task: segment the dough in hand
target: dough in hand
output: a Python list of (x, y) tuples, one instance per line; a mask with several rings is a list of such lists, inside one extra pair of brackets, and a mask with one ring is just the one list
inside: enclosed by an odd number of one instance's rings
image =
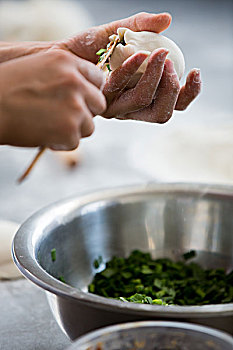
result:
[(22, 275), (14, 263), (11, 254), (11, 247), (13, 238), (15, 234), (19, 227), (19, 225), (13, 222), (9, 221), (1, 221), (0, 219), (0, 280), (3, 279), (14, 279), (22, 277)]
[[(143, 31), (139, 32), (134, 32), (129, 29), (123, 28), (118, 28), (117, 33), (121, 41), (124, 41), (125, 45), (119, 43), (116, 47), (110, 59), (110, 67), (112, 71), (113, 71), (120, 67), (125, 60), (136, 52), (141, 51), (145, 52), (149, 55), (156, 49), (161, 48), (165, 48), (169, 50), (167, 58), (173, 61), (174, 67), (179, 79), (183, 76), (185, 67), (184, 57), (180, 49), (173, 41), (162, 35), (152, 32)], [(130, 87), (135, 86), (141, 76), (145, 71), (147, 65), (148, 59), (146, 59), (140, 67), (134, 76), (130, 83)], [(109, 40), (113, 40), (117, 35), (112, 35)]]

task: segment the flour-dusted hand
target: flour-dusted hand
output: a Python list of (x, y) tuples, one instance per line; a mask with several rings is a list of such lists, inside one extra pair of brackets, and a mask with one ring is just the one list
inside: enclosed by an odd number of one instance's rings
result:
[[(108, 118), (129, 119), (158, 123), (165, 123), (170, 119), (173, 113), (174, 109), (180, 110), (184, 110), (195, 98), (199, 94), (201, 87), (200, 71), (194, 68), (188, 75), (185, 85), (180, 89), (179, 80), (175, 71), (172, 61), (166, 58), (167, 52), (163, 49), (157, 49), (151, 55), (145, 72), (135, 87), (127, 90), (127, 84), (130, 80), (137, 67), (134, 62), (138, 61), (143, 54), (139, 52), (124, 62), (122, 66), (111, 74), (104, 88), (104, 93), (108, 102), (108, 109), (103, 115)], [(131, 70), (134, 65), (135, 70)]]
[(144, 13), (140, 13), (133, 16), (95, 27), (80, 33), (73, 37), (67, 40), (61, 42), (57, 42), (56, 45), (60, 47), (68, 50), (72, 52), (76, 55), (97, 64), (97, 59), (96, 52), (101, 48), (105, 48), (109, 41), (109, 36), (115, 33), (116, 34), (118, 28), (123, 27), (128, 28), (134, 31), (149, 31), (159, 33), (167, 29), (171, 22), (171, 17), (168, 13), (154, 14)]
[(94, 129), (93, 119), (94, 115), (103, 113), (106, 107), (106, 100), (100, 89), (104, 80), (103, 74), (94, 64), (63, 50), (52, 49), (45, 52), (10, 60), (0, 64), (0, 143), (18, 146), (45, 146), (50, 148), (71, 150), (78, 146), (80, 138), (90, 136)]
[[(201, 85), (200, 70), (194, 69), (188, 74), (185, 85), (181, 88), (179, 82), (173, 63), (166, 58), (168, 51), (161, 49), (157, 49), (151, 55), (145, 72), (135, 87), (128, 89), (127, 86), (135, 73), (140, 66), (147, 57), (144, 52), (138, 52), (129, 58), (115, 71), (110, 76), (107, 81), (103, 91), (108, 103), (108, 107), (103, 116), (107, 118), (132, 119), (161, 123), (167, 122), (172, 116), (174, 109), (185, 110), (201, 91)], [(131, 17), (93, 28), (57, 45), (62, 48), (69, 50), (75, 54), (93, 62), (97, 62), (96, 53), (100, 48), (105, 48), (109, 40), (110, 35), (116, 33), (119, 27), (129, 28), (133, 31), (148, 31), (159, 33), (165, 30), (170, 25), (171, 19), (170, 15), (166, 13), (156, 14), (140, 13)]]

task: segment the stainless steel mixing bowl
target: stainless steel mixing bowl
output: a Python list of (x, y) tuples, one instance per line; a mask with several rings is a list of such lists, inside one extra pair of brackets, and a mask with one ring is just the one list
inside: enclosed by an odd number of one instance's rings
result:
[[(70, 338), (74, 339), (88, 331), (107, 325), (131, 321), (162, 319), (186, 321), (215, 327), (233, 333), (233, 304), (196, 306), (165, 306), (125, 303), (87, 293), (87, 286), (91, 281), (94, 274), (93, 261), (101, 255), (105, 262), (114, 255), (126, 256), (134, 249), (150, 252), (154, 258), (167, 257), (175, 259), (188, 250), (193, 249), (197, 251), (196, 261), (206, 268), (222, 267), (229, 271), (233, 268), (233, 187), (207, 187), (203, 185), (179, 184), (156, 184), (150, 185), (108, 190), (69, 199), (50, 206), (40, 211), (27, 220), (16, 234), (13, 245), (13, 254), (15, 262), (23, 274), (29, 279), (48, 292), (48, 300), (54, 315), (60, 326)], [(56, 261), (52, 262), (51, 253), (52, 248), (56, 249)], [(56, 278), (62, 275), (68, 284), (62, 283)]]
[(174, 322), (145, 321), (143, 322), (135, 322), (106, 327), (102, 329), (92, 332), (82, 337), (67, 349), (69, 350), (139, 350), (233, 350), (233, 338), (225, 333), (206, 327), (186, 323)]

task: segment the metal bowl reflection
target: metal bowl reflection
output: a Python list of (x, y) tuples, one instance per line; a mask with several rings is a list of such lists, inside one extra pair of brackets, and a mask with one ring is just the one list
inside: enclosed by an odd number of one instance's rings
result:
[[(186, 321), (215, 327), (233, 333), (233, 304), (196, 306), (160, 306), (125, 303), (87, 293), (87, 287), (94, 274), (93, 262), (100, 254), (105, 262), (114, 255), (127, 256), (134, 248), (150, 252), (154, 258), (167, 257), (175, 259), (188, 250), (193, 249), (197, 251), (196, 261), (206, 268), (222, 267), (229, 271), (233, 268), (233, 188), (185, 184), (157, 184), (144, 186), (127, 187), (76, 197), (56, 203), (40, 211), (27, 220), (16, 234), (13, 245), (14, 260), (23, 274), (47, 292), (49, 303), (56, 319), (61, 327), (70, 338), (74, 339), (90, 330), (113, 324), (132, 321), (163, 319)], [(50, 251), (56, 247), (56, 261), (52, 262)], [(64, 284), (56, 278), (63, 276), (68, 284)]]

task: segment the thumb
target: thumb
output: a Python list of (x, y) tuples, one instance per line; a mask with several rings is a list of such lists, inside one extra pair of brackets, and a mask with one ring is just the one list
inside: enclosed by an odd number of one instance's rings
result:
[(130, 29), (134, 31), (149, 31), (159, 33), (163, 31), (168, 28), (171, 22), (171, 15), (167, 13), (155, 14), (145, 13), (143, 12), (124, 19), (123, 19), (106, 24), (96, 27), (90, 28), (89, 30), (82, 32), (71, 38), (67, 40), (60, 43), (60, 47), (70, 51), (75, 54), (96, 64), (97, 60), (96, 52), (101, 48), (105, 48), (109, 41), (109, 36), (116, 32), (119, 27), (125, 27)]

